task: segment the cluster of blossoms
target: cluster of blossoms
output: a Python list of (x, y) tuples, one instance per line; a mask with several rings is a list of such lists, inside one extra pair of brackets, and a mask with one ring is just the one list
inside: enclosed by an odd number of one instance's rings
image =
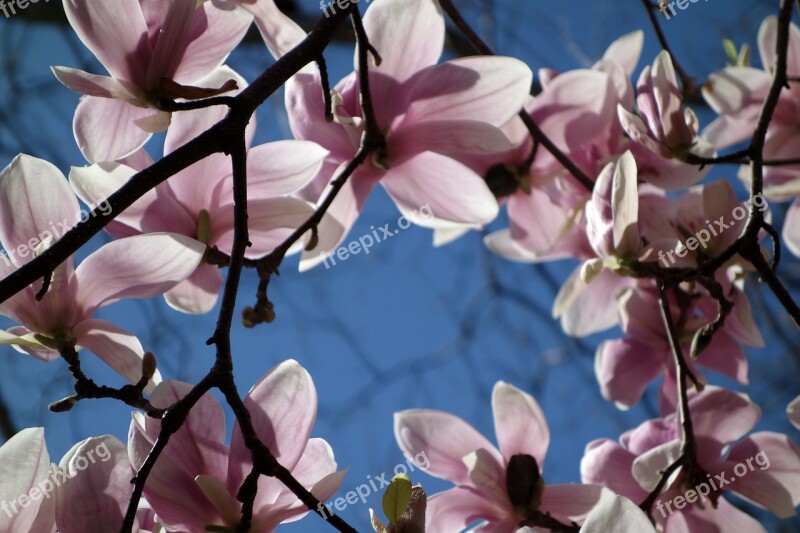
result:
[[(551, 434), (535, 398), (511, 385), (498, 382), (492, 396), (497, 448), (459, 417), (433, 410), (404, 411), (395, 416), (397, 445), (410, 457), (424, 449), (430, 460), (427, 472), (456, 486), (427, 500), (425, 531), (449, 533), (479, 524), (480, 530), (689, 531), (764, 531), (723, 497), (727, 490), (781, 517), (792, 516), (800, 500), (800, 450), (786, 435), (768, 432), (749, 434), (761, 410), (744, 395), (706, 385), (700, 366), (747, 385), (748, 373), (743, 347), (764, 345), (743, 287), (753, 265), (735, 253), (703, 281), (678, 283), (667, 292), (645, 269), (700, 269), (743, 236), (745, 225), (731, 222), (742, 205), (728, 181), (703, 182), (710, 166), (697, 163), (749, 137), (773, 80), (778, 21), (772, 17), (762, 24), (758, 43), (764, 70), (737, 64), (712, 75), (702, 93), (719, 117), (704, 129), (684, 101), (671, 56), (662, 51), (632, 85), (644, 39), (642, 31), (621, 37), (593, 67), (569, 71), (539, 70), (540, 95), (529, 96), (534, 74), (526, 64), (509, 57), (469, 57), (440, 63), (445, 37), (445, 18), (437, 0), (374, 0), (363, 17), (363, 28), (378, 56), (368, 69), (370, 112), (365, 109), (363, 72), (357, 53), (353, 71), (322, 97), (323, 72), (311, 63), (287, 81), (285, 102), (294, 139), (252, 147), (255, 119), (246, 130), (249, 260), (267, 257), (321, 207), (326, 208), (312, 236), (296, 243), (301, 270), (316, 266), (346, 238), (372, 190), (380, 183), (407, 220), (434, 229), (434, 243), (441, 246), (493, 221), (505, 204), (511, 227), (488, 235), (484, 244), (507, 259), (531, 263), (572, 258), (582, 262), (560, 290), (552, 310), (568, 335), (585, 336), (620, 325), (624, 337), (599, 344), (595, 368), (602, 395), (622, 408), (633, 406), (660, 376), (660, 417), (622, 435), (619, 441), (590, 442), (581, 463), (582, 484), (546, 485), (542, 469)], [(57, 79), (82, 96), (74, 117), (74, 134), (88, 165), (73, 167), (68, 178), (47, 162), (21, 154), (0, 174), (0, 245), (21, 252), (0, 268), (4, 278), (50, 247), (68, 229), (80, 220), (79, 203), (98, 205), (154, 162), (144, 148), (154, 132), (165, 131), (164, 155), (173, 154), (224, 118), (224, 106), (169, 112), (163, 103), (239, 94), (248, 82), (223, 63), (254, 21), (274, 58), (287, 54), (307, 36), (269, 0), (121, 0), (110, 2), (63, 0), (70, 24), (108, 72), (107, 76), (54, 66)], [(223, 280), (210, 252), (230, 254), (234, 243), (235, 194), (229, 157), (215, 153), (154, 187), (106, 226), (113, 239), (74, 267), (71, 257), (42, 281), (0, 303), (0, 313), (21, 325), (0, 333), (0, 342), (47, 362), (79, 349), (87, 349), (148, 395), (154, 408), (167, 409), (189, 394), (193, 386), (161, 378), (134, 335), (93, 315), (99, 308), (126, 298), (164, 297), (171, 308), (184, 313), (207, 313), (215, 306)], [(238, 493), (254, 465), (238, 422), (227, 444), (222, 406), (208, 393), (195, 403), (181, 428), (174, 433), (149, 476), (134, 531), (233, 531), (243, 515)], [(134, 487), (129, 482), (159, 438), (162, 421), (134, 412), (127, 445), (108, 435), (78, 443), (60, 462), (68, 472), (83, 452), (102, 442), (112, 457), (53, 489), (55, 494), (0, 517), (0, 531), (111, 531), (119, 528)], [(327, 441), (311, 437), (318, 402), (311, 377), (297, 362), (282, 362), (254, 385), (244, 400), (259, 438), (298, 482), (323, 502), (336, 492), (343, 479)], [(0, 448), (0, 497), (10, 501), (42, 484), (51, 471), (42, 430), (25, 430)], [(788, 159), (798, 152), (797, 122), (800, 30), (791, 26), (788, 72), (793, 88), (781, 93), (763, 152), (766, 160)], [(250, 530), (270, 531), (309, 512), (296, 495), (275, 478), (259, 478)], [(771, 466), (715, 488), (706, 500), (659, 515), (637, 507), (654, 495), (665, 501), (763, 451)], [(772, 201), (793, 200), (781, 235), (791, 251), (800, 256), (800, 164), (769, 166), (764, 175), (764, 196)], [(344, 183), (328, 206), (325, 199), (360, 148), (373, 119), (385, 141)], [(534, 139), (517, 114), (523, 109), (574, 168)], [(675, 352), (689, 353), (684, 369), (696, 385), (685, 406)], [(686, 453), (686, 416), (692, 419), (694, 455), (663, 476)], [(792, 421), (800, 428), (800, 399), (787, 408)], [(419, 205), (429, 205), (434, 217), (418, 217)], [(747, 210), (768, 209), (750, 200)], [(744, 166), (739, 177), (753, 179)]]

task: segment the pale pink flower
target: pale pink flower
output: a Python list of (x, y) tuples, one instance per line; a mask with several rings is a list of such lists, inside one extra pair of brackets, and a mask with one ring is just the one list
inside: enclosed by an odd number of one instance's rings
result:
[(99, 2), (92, 0), (62, 0), (67, 18), (81, 40), (105, 67), (110, 76), (97, 75), (66, 67), (54, 67), (53, 72), (64, 85), (84, 95), (74, 116), (74, 133), (84, 156), (91, 162), (116, 161), (132, 153), (145, 144), (153, 132), (164, 130), (169, 125), (170, 114), (156, 109), (158, 98), (196, 98), (194, 87), (206, 87), (212, 90), (221, 89), (230, 79), (220, 67), (228, 55), (244, 36), (252, 21), (252, 15), (228, 1), (175, 0), (158, 2), (150, 0), (116, 0), (112, 2)]
[[(782, 518), (795, 516), (795, 508), (800, 502), (800, 448), (785, 435), (769, 432), (759, 432), (742, 439), (760, 419), (760, 409), (744, 395), (715, 387), (707, 387), (705, 391), (692, 397), (689, 402), (695, 435), (698, 441), (698, 463), (708, 475), (689, 479), (685, 468), (678, 469), (656, 501), (652, 513), (659, 531), (668, 533), (685, 531), (744, 532), (763, 532), (764, 528), (755, 520), (735, 507), (722, 496), (722, 492), (730, 491)], [(678, 458), (681, 445), (680, 424), (674, 413), (664, 418), (651, 420), (622, 435), (619, 443), (604, 438), (588, 443), (581, 465), (583, 482), (601, 484), (637, 503), (642, 502), (655, 487), (664, 469)], [(676, 496), (686, 497), (688, 489), (695, 491), (695, 501), (677, 509), (672, 503)], [(698, 492), (707, 490), (710, 495), (699, 497)], [(697, 487), (702, 483), (706, 483), (705, 490)]]
[[(54, 270), (47, 293), (39, 302), (34, 299), (42, 284), (41, 280), (0, 304), (0, 313), (22, 324), (0, 334), (0, 343), (11, 345), (47, 362), (59, 358), (58, 346), (73, 345), (90, 350), (126, 379), (136, 383), (142, 376), (141, 361), (144, 353), (138, 338), (108, 321), (92, 318), (98, 309), (125, 298), (150, 298), (160, 295), (188, 277), (201, 261), (204, 250), (203, 245), (182, 235), (171, 233), (156, 233), (121, 239), (105, 245), (90, 255), (75, 270), (72, 255)], [(0, 243), (8, 256), (0, 257), (0, 277), (5, 277), (43, 251), (81, 219), (81, 213), (77, 199), (60, 171), (48, 162), (20, 154), (0, 175)]]
[[(395, 434), (398, 444), (408, 458), (424, 450), (431, 464), (425, 470), (428, 474), (453, 482), (456, 487), (429, 497), (426, 514), (426, 530), (430, 533), (448, 533), (459, 531), (476, 522), (482, 522), (480, 530), (500, 533), (517, 531), (523, 521), (541, 513), (546, 513), (565, 524), (582, 521), (600, 498), (601, 488), (596, 486), (575, 484), (545, 485), (541, 472), (550, 438), (549, 430), (541, 409), (533, 397), (504, 382), (498, 382), (493, 389), (492, 407), (499, 450), (461, 418), (445, 412), (433, 410), (408, 410), (395, 414)], [(517, 483), (524, 484), (530, 490), (520, 491)]]
[[(202, 531), (209, 525), (234, 527), (241, 519), (241, 505), (236, 496), (245, 478), (252, 471), (251, 454), (245, 444), (237, 423), (234, 428), (230, 446), (225, 444), (226, 426), (222, 407), (212, 395), (206, 393), (194, 407), (182, 428), (174, 434), (152, 471), (145, 487), (145, 496), (163, 524), (171, 530)], [(336, 492), (345, 473), (337, 471), (333, 453), (326, 440), (310, 437), (317, 411), (317, 394), (310, 376), (296, 361), (287, 361), (275, 367), (253, 386), (244, 400), (259, 438), (272, 451), (279, 463), (291, 471), (294, 477), (320, 500), (325, 500)], [(272, 531), (281, 523), (299, 519), (309, 511), (300, 500), (276, 478), (262, 476), (259, 480), (251, 531), (261, 533)], [(137, 468), (142, 464), (159, 434), (160, 422), (135, 411), (129, 433), (129, 453), (132, 465)], [(149, 399), (157, 407), (167, 407), (185, 396), (193, 387), (184, 383), (168, 381), (158, 386)]]
[[(230, 158), (222, 154), (213, 154), (182, 171), (147, 193), (111, 223), (107, 229), (115, 238), (159, 231), (166, 231), (184, 235), (226, 253), (231, 253), (234, 229), (233, 217), (234, 209)], [(313, 214), (313, 209), (307, 202), (287, 196), (306, 185), (318, 171), (327, 152), (315, 143), (295, 140), (275, 142), (249, 148), (255, 131), (255, 118), (247, 129), (248, 216), (249, 238), (252, 246), (247, 249), (247, 257), (257, 258), (268, 254)], [(69, 175), (73, 188), (82, 200), (93, 205), (102, 201), (124, 185), (138, 170), (152, 163), (146, 153), (140, 152), (135, 155), (142, 161), (129, 162), (134, 168), (122, 163), (102, 163), (87, 167), (74, 167)], [(190, 313), (204, 313), (210, 311), (216, 303), (222, 283), (219, 267), (203, 263), (187, 279), (165, 293), (167, 304), (180, 311)], [(227, 110), (216, 107), (176, 114), (165, 139), (165, 154), (169, 154), (222, 119)]]

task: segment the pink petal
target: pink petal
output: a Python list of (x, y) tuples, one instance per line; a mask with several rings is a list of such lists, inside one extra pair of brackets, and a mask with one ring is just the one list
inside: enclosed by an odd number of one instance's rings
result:
[[(549, 256), (541, 258), (536, 254), (524, 247), (518, 242), (512, 238), (510, 229), (499, 230), (484, 237), (483, 241), (485, 246), (494, 253), (509, 260), (521, 262), (530, 262), (532, 263), (549, 259)], [(452, 230), (436, 230), (439, 231), (454, 231)]]
[(209, 312), (216, 304), (223, 281), (219, 267), (211, 265), (201, 265), (185, 280), (179, 283), (165, 293), (165, 298), (170, 307), (179, 311), (190, 314), (203, 314)]
[(121, 100), (85, 96), (81, 101), (76, 110), (73, 122), (73, 129), (76, 140), (83, 155), (90, 163), (119, 160), (131, 154), (143, 146), (150, 138), (152, 134), (135, 125), (135, 121), (152, 115), (152, 109), (138, 107)]
[(648, 385), (664, 372), (664, 363), (663, 354), (659, 353), (657, 348), (643, 344), (632, 338), (604, 341), (596, 350), (595, 371), (604, 398), (616, 402), (622, 407), (630, 407), (638, 403)]
[(599, 439), (589, 443), (580, 464), (581, 474), (581, 480), (585, 483), (605, 486), (617, 493), (635, 501), (643, 500), (648, 495), (639, 485), (632, 476), (632, 467), (636, 456), (615, 442), (608, 439)]
[(487, 123), (470, 120), (445, 120), (441, 121), (414, 123), (400, 128), (391, 134), (387, 141), (390, 148), (390, 161), (395, 164), (425, 151), (435, 152), (447, 155), (468, 154), (493, 154), (503, 152), (511, 149), (512, 145), (500, 129)]
[(528, 66), (519, 60), (507, 57), (471, 57), (449, 61), (427, 70), (414, 79), (413, 86), (408, 89), (409, 104), (403, 124), (434, 121), (465, 120), (485, 121), (499, 128), (521, 111), (528, 98), (533, 76)]
[(328, 154), (327, 150), (313, 142), (288, 140), (269, 143), (252, 148), (248, 154), (248, 197), (252, 199), (261, 199), (294, 193), (309, 183), (319, 171), (325, 158)]
[(49, 235), (57, 239), (80, 220), (80, 210), (76, 199), (63, 175), (53, 164), (21, 153), (0, 174), (0, 242), (5, 250), (19, 249), (18, 253), (9, 257), (16, 266), (26, 263), (32, 258), (34, 248)]
[[(679, 440), (673, 440), (654, 447), (640, 455), (633, 461), (632, 470), (633, 476), (642, 488), (648, 492), (654, 490), (661, 478), (664, 470), (677, 460), (680, 455), (681, 444)], [(672, 482), (677, 474), (673, 474), (668, 484)]]
[[(212, 2), (203, 2), (196, 11), (188, 34), (179, 47), (185, 51), (171, 79), (179, 83), (192, 84), (203, 78), (222, 65), (228, 56), (243, 39), (253, 20), (253, 16), (246, 10), (239, 8), (235, 9)], [(175, 54), (174, 50), (166, 49), (167, 53)], [(240, 89), (245, 86), (240, 84)]]
[(506, 460), (517, 454), (526, 454), (534, 457), (542, 470), (550, 438), (548, 426), (543, 412), (534, 398), (521, 390), (507, 383), (500, 381), (495, 384), (493, 391), (492, 402), (495, 430), (500, 451)]
[(186, 236), (168, 233), (153, 233), (112, 241), (87, 257), (76, 270), (75, 275), (78, 281), (78, 300), (88, 317), (97, 309), (123, 298), (150, 298), (160, 295), (188, 277), (199, 265), (205, 250), (205, 245)]
[(610, 60), (622, 66), (628, 76), (631, 76), (636, 68), (641, 54), (644, 42), (644, 34), (642, 30), (637, 30), (621, 37), (616, 40), (608, 47), (603, 56), (603, 59)]
[(84, 533), (112, 531), (118, 530), (122, 523), (133, 487), (130, 482), (134, 474), (127, 456), (126, 446), (115, 437), (106, 436), (86, 439), (70, 449), (62, 459), (59, 466), (70, 478), (56, 489), (57, 519), (60, 533)]
[[(431, 152), (424, 152), (390, 169), (381, 182), (402, 212), (411, 222), (427, 227), (451, 226), (455, 224), (484, 224), (493, 220), (497, 215), (499, 209), (496, 201), (483, 180), (467, 167), (453, 159)], [(418, 211), (427, 205), (434, 218), (422, 216)]]
[[(0, 501), (8, 503), (10, 507), (0, 514), (0, 530), (9, 533), (39, 533), (50, 532), (55, 521), (55, 510), (51, 498), (43, 498), (39, 485), (45, 483), (50, 473), (50, 461), (45, 441), (43, 428), (26, 428), (10, 438), (0, 449), (0, 477), (3, 481), (0, 485)], [(30, 498), (30, 503), (24, 507), (19, 504), (18, 499), (21, 495), (30, 495), (32, 490), (39, 490), (40, 498)], [(36, 523), (38, 529), (32, 529)], [(41, 513), (43, 518), (37, 517)]]
[(795, 507), (800, 505), (800, 447), (789, 439), (787, 435), (771, 432), (760, 432), (751, 435), (734, 446), (726, 459), (729, 473), (734, 466), (741, 471), (734, 463), (744, 464), (748, 471), (731, 483), (730, 489), (753, 503), (765, 507), (778, 517), (785, 518), (795, 516)]
[(800, 395), (787, 406), (787, 415), (791, 423), (800, 430)]
[(197, 2), (193, 0), (173, 0), (162, 22), (161, 27), (147, 72), (147, 89), (153, 89), (158, 87), (162, 78), (174, 81), (177, 68), (184, 57), (191, 57), (186, 54), (185, 44), (196, 13)]
[(601, 491), (607, 490), (598, 485), (566, 484), (558, 484), (556, 485), (547, 485), (542, 496), (541, 510), (549, 513), (563, 523), (582, 522), (601, 499)]
[(403, 451), (406, 457), (411, 458), (424, 451), (429, 459), (429, 467), (423, 470), (429, 474), (452, 482), (458, 485), (472, 485), (467, 467), (463, 461), (465, 456), (482, 449), (490, 453), (501, 468), (505, 465), (503, 458), (494, 446), (471, 426), (459, 417), (445, 412), (432, 410), (407, 410), (395, 414), (394, 425), (395, 437), (399, 446)]
[(100, 61), (114, 78), (131, 82), (140, 87), (145, 88), (145, 73), (152, 54), (147, 37), (148, 30), (138, 0), (122, 0), (113, 4), (88, 0), (64, 0), (64, 9), (71, 25), (81, 40)]
[[(468, 526), (482, 520), (487, 520), (492, 524), (499, 522), (513, 514), (512, 508), (504, 509), (499, 507), (483, 494), (467, 487), (457, 487), (434, 495), (428, 498), (426, 513), (426, 533), (450, 533), (463, 530)], [(490, 529), (499, 533), (511, 533), (516, 530), (516, 526), (510, 529)]]
[[(163, 231), (192, 236), (196, 235), (196, 222), (186, 210), (172, 195), (169, 189), (160, 186), (149, 191), (123, 212), (118, 214), (113, 223), (119, 225), (108, 231), (116, 237), (129, 236), (137, 234)], [(72, 167), (69, 178), (72, 188), (82, 201), (88, 205), (97, 205), (102, 207), (104, 201), (123, 186), (137, 172), (133, 168), (117, 163), (100, 163), (87, 167)]]
[(725, 533), (734, 531), (738, 533), (766, 533), (764, 527), (756, 520), (747, 513), (743, 512), (723, 498), (719, 498), (716, 509), (708, 504), (703, 511), (695, 506), (688, 507), (681, 511), (669, 515), (666, 524), (667, 531), (680, 531), (690, 532), (697, 531), (719, 533)]
[[(769, 16), (762, 23), (759, 29), (758, 38), (758, 46), (764, 69), (770, 72), (774, 67), (777, 61), (776, 52), (776, 45), (778, 30), (778, 21), (776, 16)], [(787, 64), (787, 71), (790, 76), (795, 76), (800, 75), (800, 30), (793, 22), (790, 26), (790, 31)]]
[[(370, 65), (369, 69), (403, 82), (422, 69), (435, 64), (441, 55), (444, 43), (445, 29), (443, 14), (437, 2), (425, 1), (410, 3), (404, 0), (381, 0), (381, 2), (370, 5), (363, 18), (363, 24), (371, 43), (378, 51), (382, 58), (381, 66)], [(358, 61), (356, 56), (355, 60), (356, 66)]]
[(786, 215), (782, 232), (782, 237), (785, 242), (787, 247), (795, 256), (800, 257), (800, 197), (790, 205)]
[(743, 351), (736, 341), (731, 338), (732, 337), (723, 331), (715, 335), (711, 344), (699, 357), (698, 362), (706, 367), (717, 371), (743, 384), (748, 384), (748, 365), (747, 360)]
[(144, 97), (140, 89), (128, 82), (110, 77), (91, 74), (80, 70), (66, 67), (50, 67), (58, 80), (67, 87), (76, 92), (87, 95), (106, 98), (114, 98), (126, 101), (133, 104), (144, 102)]
[(292, 49), (306, 37), (306, 32), (290, 18), (281, 12), (274, 1), (254, 0), (237, 0), (240, 5), (254, 15), (256, 25), (272, 56), (277, 59)]
[(562, 287), (554, 303), (553, 314), (555, 318), (561, 317), (562, 328), (568, 335), (580, 337), (605, 330), (619, 323), (619, 316), (617, 310), (617, 299), (621, 292), (630, 284), (629, 280), (607, 270), (603, 270), (588, 286), (580, 277), (580, 268), (577, 268)]
[[(142, 376), (142, 360), (144, 351), (139, 341), (135, 336), (107, 321), (94, 319), (81, 321), (71, 332), (76, 337), (78, 346), (89, 350), (106, 363), (115, 371), (132, 383), (138, 382)], [(156, 372), (146, 389), (149, 393), (160, 380), (160, 373)]]
[[(741, 126), (744, 126), (744, 122), (753, 121), (757, 118), (761, 104), (766, 97), (771, 81), (771, 75), (761, 70), (750, 67), (727, 67), (710, 75), (708, 80), (704, 86), (702, 92), (705, 99), (715, 112), (724, 116), (730, 116), (741, 121)], [(755, 128), (751, 123), (747, 129), (751, 131)]]
[[(317, 395), (311, 376), (295, 360), (288, 360), (274, 367), (252, 387), (244, 401), (250, 412), (254, 427), (263, 443), (268, 447), (283, 466), (291, 470), (297, 465), (307, 445), (317, 412)], [(229, 465), (228, 484), (229, 490), (236, 491), (250, 468), (250, 452), (245, 446), (237, 424), (234, 429), (231, 445), (231, 460)], [(271, 495), (263, 495), (268, 500)]]
[(707, 387), (704, 392), (690, 399), (690, 406), (696, 435), (712, 437), (722, 444), (730, 443), (739, 439), (750, 431), (760, 419), (761, 412), (758, 406), (750, 401), (745, 395), (736, 393), (732, 391), (715, 387)]

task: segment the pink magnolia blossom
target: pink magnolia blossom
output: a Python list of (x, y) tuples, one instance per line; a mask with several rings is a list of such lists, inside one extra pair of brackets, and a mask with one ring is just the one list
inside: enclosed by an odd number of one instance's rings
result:
[[(234, 527), (241, 519), (241, 504), (236, 498), (239, 489), (252, 468), (251, 455), (236, 423), (230, 446), (224, 444), (226, 429), (222, 407), (210, 394), (206, 394), (195, 404), (182, 428), (173, 436), (151, 473), (145, 488), (145, 496), (154, 511), (169, 530), (202, 531), (209, 525)], [(275, 455), (280, 464), (290, 470), (295, 478), (321, 500), (329, 498), (340, 485), (345, 472), (337, 472), (332, 450), (325, 440), (310, 437), (317, 411), (317, 395), (310, 376), (296, 361), (287, 361), (275, 367), (252, 387), (244, 401), (259, 437)], [(279, 480), (262, 476), (259, 480), (251, 531), (261, 533), (271, 531), (281, 523), (299, 519), (307, 513), (306, 507)], [(142, 464), (159, 434), (160, 422), (136, 412), (131, 423), (128, 443), (131, 463), (137, 468)], [(168, 380), (157, 387), (150, 401), (161, 408), (171, 405), (191, 390), (191, 385)]]
[[(158, 231), (178, 233), (199, 241), (197, 245), (206, 245), (230, 254), (233, 242), (233, 200), (230, 158), (222, 154), (214, 154), (180, 172), (148, 193), (107, 227), (115, 238)], [(251, 148), (248, 153), (248, 220), (251, 245), (247, 252), (248, 257), (257, 258), (268, 254), (313, 214), (313, 209), (307, 202), (287, 196), (307, 184), (318, 171), (327, 152), (313, 142), (290, 140), (270, 143)], [(121, 163), (102, 163), (87, 167), (74, 167), (70, 175), (70, 182), (81, 199), (90, 204), (101, 202), (127, 182), (137, 169), (149, 166), (150, 160), (146, 153), (140, 151), (132, 167)], [(164, 294), (168, 304), (179, 311), (190, 313), (206, 313), (215, 305), (223, 281), (218, 266), (202, 263), (189, 278)], [(165, 140), (165, 155), (170, 153), (201, 133), (224, 117), (225, 108), (216, 107), (176, 114)], [(249, 148), (255, 129), (255, 118), (247, 131), (247, 143)]]
[(449, 533), (460, 530), (481, 520), (482, 530), (500, 533), (517, 531), (527, 520), (534, 520), (546, 513), (567, 525), (582, 521), (599, 500), (601, 489), (596, 486), (574, 484), (546, 485), (540, 473), (549, 443), (550, 435), (543, 413), (533, 397), (504, 382), (498, 382), (493, 389), (492, 407), (499, 450), (462, 419), (449, 413), (433, 410), (408, 410), (395, 414), (395, 434), (398, 444), (407, 457), (412, 457), (421, 450), (425, 450), (431, 463), (425, 470), (428, 474), (453, 482), (456, 487), (428, 498), (425, 529), (430, 533)]
[[(21, 431), (0, 448), (0, 503), (0, 531), (7, 533), (82, 533), (105, 533), (119, 530), (134, 486), (130, 482), (134, 472), (129, 462), (125, 445), (115, 437), (109, 435), (87, 439), (78, 443), (67, 452), (58, 466), (51, 464), (42, 428), (31, 428)], [(140, 508), (131, 530), (135, 533), (156, 533), (155, 522), (146, 508)]]
[[(188, 277), (200, 262), (204, 249), (201, 244), (184, 236), (172, 233), (156, 233), (122, 239), (105, 245), (87, 257), (76, 270), (71, 256), (53, 271), (48, 291), (39, 302), (35, 297), (42, 285), (40, 281), (11, 297), (0, 306), (0, 313), (22, 324), (0, 334), (0, 343), (10, 344), (44, 361), (51, 361), (60, 357), (56, 347), (70, 345), (90, 350), (126, 379), (136, 383), (142, 376), (141, 364), (143, 349), (134, 335), (106, 321), (92, 318), (98, 309), (124, 298), (149, 298), (160, 295)], [(43, 251), (80, 220), (81, 214), (77, 200), (61, 172), (50, 163), (21, 154), (0, 175), (0, 241), (8, 256), (0, 257), (0, 277), (6, 276)]]
[[(433, 0), (381, 0), (370, 5), (364, 17), (365, 30), (383, 59), (380, 65), (370, 64), (370, 88), (377, 122), (386, 139), (386, 150), (376, 154), (352, 176), (331, 206), (331, 213), (340, 226), (332, 231), (321, 228), (336, 235), (333, 246), (313, 251), (316, 257), (305, 257), (304, 268), (320, 262), (326, 252), (342, 239), (357, 217), (372, 189), (380, 182), (406, 217), (414, 223), (427, 227), (448, 228), (481, 225), (494, 219), (498, 211), (497, 202), (480, 176), (455, 158), (453, 154), (498, 153), (512, 146), (499, 128), (521, 110), (528, 97), (532, 76), (531, 70), (517, 59), (498, 57), (468, 57), (436, 65), (444, 45), (444, 19), (438, 3)], [(333, 90), (334, 122), (326, 122), (318, 72), (300, 72), (287, 85), (286, 102), (292, 129), (297, 138), (315, 141), (330, 151), (321, 171), (304, 196), (313, 202), (318, 200), (331, 180), (356, 153), (364, 130), (364, 118), (359, 102), (359, 81), (355, 72), (343, 79)], [(415, 210), (428, 203), (435, 217), (427, 218), (416, 215)]]
[[(145, 144), (153, 132), (164, 130), (169, 125), (170, 114), (157, 109), (159, 98), (196, 98), (200, 95), (209, 95), (226, 86), (229, 79), (219, 68), (228, 55), (244, 36), (252, 21), (252, 15), (228, 1), (177, 0), (157, 2), (149, 0), (118, 0), (114, 2), (98, 2), (90, 0), (63, 0), (64, 8), (69, 22), (81, 40), (105, 67), (110, 76), (97, 75), (66, 67), (54, 67), (53, 72), (64, 85), (84, 95), (74, 116), (74, 132), (83, 154), (90, 162), (115, 161), (129, 155)], [(208, 87), (208, 91), (198, 91), (195, 86)]]
[[(692, 397), (689, 402), (698, 448), (698, 462), (707, 475), (697, 475), (691, 479), (683, 467), (671, 478), (657, 500), (652, 513), (659, 530), (667, 533), (684, 531), (739, 532), (764, 532), (763, 527), (754, 519), (737, 509), (721, 495), (729, 491), (781, 517), (795, 516), (795, 508), (800, 502), (800, 448), (784, 435), (770, 432), (759, 432), (743, 438), (760, 419), (760, 410), (746, 396), (715, 387), (707, 387), (705, 391)], [(680, 426), (676, 415), (671, 414), (664, 418), (651, 420), (622, 435), (620, 444), (604, 438), (589, 443), (581, 465), (582, 480), (587, 483), (601, 484), (639, 504), (655, 487), (664, 469), (678, 458), (680, 451)], [(708, 494), (680, 509), (668, 505), (675, 497), (686, 495), (688, 490), (698, 492), (708, 489)], [(702, 483), (707, 484), (703, 490), (697, 487)]]
[[(669, 52), (662, 51), (652, 65), (644, 68), (637, 85), (637, 106), (641, 117), (620, 106), (618, 108), (619, 119), (626, 132), (635, 143), (633, 148), (641, 166), (657, 165), (663, 168), (649, 181), (658, 186), (669, 189), (681, 188), (698, 182), (711, 167), (690, 166), (681, 162), (688, 153), (704, 157), (712, 157), (715, 152), (713, 145), (698, 134), (699, 124), (697, 117), (689, 108), (684, 108), (680, 90)], [(669, 164), (662, 160), (677, 160)]]

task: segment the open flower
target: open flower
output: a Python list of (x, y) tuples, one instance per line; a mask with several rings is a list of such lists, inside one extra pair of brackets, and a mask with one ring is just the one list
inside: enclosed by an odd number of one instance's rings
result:
[[(156, 233), (122, 239), (108, 244), (91, 254), (75, 270), (72, 255), (53, 271), (47, 292), (39, 302), (35, 296), (41, 289), (41, 281), (24, 289), (0, 305), (0, 313), (22, 324), (0, 334), (0, 343), (9, 344), (42, 360), (51, 361), (59, 357), (58, 347), (76, 346), (90, 350), (126, 379), (136, 383), (141, 377), (143, 349), (135, 336), (109, 322), (92, 317), (98, 309), (124, 298), (150, 298), (160, 295), (188, 277), (202, 260), (204, 245), (184, 236), (171, 233)], [(6, 276), (43, 251), (79, 221), (81, 216), (78, 201), (61, 172), (50, 163), (21, 154), (0, 175), (0, 243), (8, 254), (0, 259), (0, 277)]]
[(69, 22), (80, 38), (107, 70), (110, 76), (97, 75), (66, 67), (54, 67), (53, 72), (64, 85), (84, 95), (74, 116), (74, 131), (82, 152), (89, 162), (115, 161), (128, 155), (145, 144), (153, 132), (164, 130), (169, 125), (170, 114), (157, 108), (159, 98), (175, 98), (195, 99), (236, 88), (219, 68), (228, 55), (244, 36), (252, 21), (252, 15), (226, 1), (177, 0), (157, 2), (142, 0), (118, 0), (114, 2), (99, 2), (91, 0), (63, 0), (64, 8)]
[(428, 498), (426, 526), (429, 533), (449, 533), (460, 530), (480, 520), (487, 529), (497, 533), (514, 532), (520, 527), (541, 525), (548, 517), (567, 525), (583, 520), (600, 498), (601, 487), (575, 484), (546, 485), (541, 473), (550, 437), (544, 415), (533, 397), (504, 382), (498, 382), (493, 389), (492, 407), (499, 450), (462, 419), (446, 412), (431, 410), (408, 410), (395, 414), (395, 434), (398, 444), (408, 458), (424, 449), (430, 460), (426, 473), (453, 482), (456, 487)]
[[(144, 493), (154, 511), (169, 530), (204, 531), (208, 526), (233, 527), (241, 520), (241, 503), (235, 498), (245, 478), (252, 470), (251, 452), (245, 444), (237, 422), (234, 428), (230, 447), (224, 443), (226, 430), (223, 408), (210, 394), (206, 394), (194, 406), (181, 429), (175, 433), (150, 474)], [(290, 471), (296, 479), (319, 499), (324, 500), (333, 495), (341, 483), (344, 472), (337, 472), (332, 450), (325, 440), (310, 437), (317, 411), (317, 395), (310, 376), (296, 361), (287, 361), (275, 367), (253, 386), (244, 400), (259, 438), (272, 451), (279, 463)], [(251, 529), (255, 533), (270, 532), (282, 522), (297, 520), (308, 512), (304, 504), (278, 479), (263, 476), (259, 479)], [(161, 422), (137, 412), (133, 414), (128, 443), (131, 462), (137, 469), (143, 463), (159, 434)], [(193, 387), (184, 383), (168, 381), (158, 386), (149, 400), (158, 407), (167, 407), (185, 396)]]
[[(215, 247), (226, 254), (232, 251), (234, 228), (234, 208), (230, 158), (222, 154), (212, 154), (158, 185), (116, 218), (107, 229), (115, 237), (162, 231), (174, 232), (196, 240), (196, 245)], [(274, 142), (250, 148), (255, 129), (255, 118), (247, 129), (248, 226), (251, 245), (247, 250), (248, 257), (257, 258), (269, 253), (313, 214), (313, 209), (307, 202), (286, 196), (306, 185), (318, 171), (327, 152), (315, 143), (295, 140)], [(165, 298), (171, 307), (186, 313), (206, 313), (215, 305), (223, 281), (218, 266), (203, 263), (184, 281), (167, 292)], [(90, 204), (98, 204), (122, 187), (139, 169), (121, 163), (102, 163), (87, 167), (74, 167), (70, 174), (70, 182), (81, 199)], [(222, 119), (227, 111), (223, 108), (215, 107), (177, 114), (166, 135), (165, 154), (169, 154)], [(136, 155), (143, 160), (136, 166), (143, 168), (150, 165), (149, 156), (142, 151)]]
[[(759, 408), (744, 395), (715, 387), (707, 387), (704, 391), (692, 397), (689, 402), (695, 436), (698, 442), (698, 463), (703, 472), (683, 467), (671, 477), (656, 501), (652, 514), (660, 531), (668, 533), (686, 531), (713, 531), (764, 532), (763, 528), (758, 522), (729, 503), (721, 494), (729, 491), (781, 517), (792, 517), (800, 500), (800, 448), (784, 435), (770, 432), (759, 432), (742, 439), (757, 423), (761, 414)], [(583, 482), (602, 484), (637, 503), (643, 501), (656, 486), (664, 470), (678, 458), (681, 448), (680, 425), (674, 413), (664, 418), (651, 420), (622, 435), (620, 444), (604, 438), (588, 443), (581, 465)], [(679, 508), (669, 507), (677, 496), (687, 499), (689, 489), (694, 493), (693, 502)]]

